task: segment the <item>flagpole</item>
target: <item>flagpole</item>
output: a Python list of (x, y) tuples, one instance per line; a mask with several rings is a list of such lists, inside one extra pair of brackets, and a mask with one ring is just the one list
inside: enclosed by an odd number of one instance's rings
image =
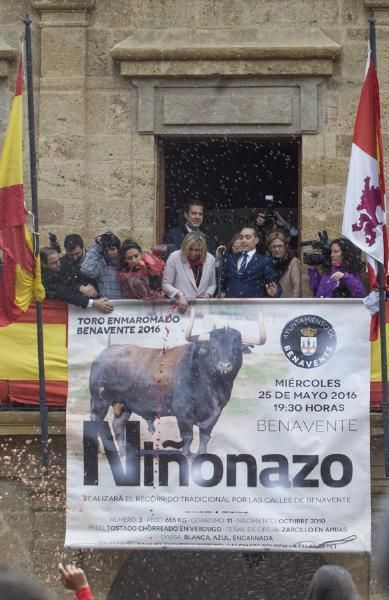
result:
[[(386, 287), (384, 267), (382, 263), (378, 261), (379, 297), (379, 313), (380, 331), (381, 353), (381, 371), (382, 393), (382, 406), (384, 433), (384, 462), (385, 476), (389, 477), (389, 402), (388, 385), (387, 362), (386, 325), (385, 303), (386, 291)], [(369, 35), (371, 54), (373, 62), (377, 71), (376, 34), (376, 19), (373, 11), (369, 18)]]
[[(30, 26), (32, 22), (28, 15), (23, 20), (25, 27), (25, 41), (27, 82), (28, 115), (30, 158), (31, 190), (31, 201), (33, 217), (33, 228), (34, 256), (38, 258), (39, 252), (39, 233), (38, 210), (37, 177), (35, 135), (35, 124), (33, 90), (32, 59), (31, 32)], [(42, 305), (41, 301), (36, 301), (37, 342), (38, 352), (39, 392), (40, 418), (42, 453), (42, 464), (47, 470), (49, 462), (48, 439), (48, 411), (46, 399), (44, 355), (43, 330)]]

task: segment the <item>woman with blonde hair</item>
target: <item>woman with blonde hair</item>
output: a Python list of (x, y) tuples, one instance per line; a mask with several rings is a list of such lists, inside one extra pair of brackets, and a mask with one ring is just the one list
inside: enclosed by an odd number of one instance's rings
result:
[(266, 245), (269, 253), (272, 257), (275, 265), (276, 270), (280, 276), (279, 282), (282, 289), (281, 297), (288, 298), (301, 297), (301, 263), (294, 255), (288, 245), (287, 240), (283, 232), (275, 231), (269, 234)]
[(191, 232), (186, 235), (182, 243), (181, 249), (172, 253), (167, 260), (162, 281), (162, 289), (169, 298), (176, 300), (180, 311), (184, 312), (188, 305), (188, 300), (198, 298), (211, 298), (216, 290), (215, 267), (215, 259), (207, 250), (206, 237), (200, 232)]

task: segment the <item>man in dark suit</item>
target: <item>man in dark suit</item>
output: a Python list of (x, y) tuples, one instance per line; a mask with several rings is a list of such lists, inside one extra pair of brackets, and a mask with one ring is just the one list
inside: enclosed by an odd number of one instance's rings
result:
[(113, 311), (113, 305), (105, 298), (90, 298), (85, 294), (80, 291), (80, 287), (77, 283), (71, 282), (63, 282), (60, 273), (60, 258), (58, 253), (55, 249), (48, 247), (44, 247), (40, 250), (41, 270), (42, 280), (46, 293), (46, 298), (60, 300), (85, 308), (91, 308), (92, 306), (101, 312), (105, 313), (109, 313)]
[(242, 252), (238, 254), (229, 254), (226, 259), (223, 268), (221, 284), (222, 297), (237, 298), (278, 297), (281, 295), (281, 288), (279, 282), (279, 276), (275, 270), (272, 258), (264, 256), (258, 253), (256, 249), (257, 245), (260, 241), (258, 232), (255, 227), (248, 226), (243, 228), (240, 232), (240, 237), (242, 245)]
[(81, 267), (86, 255), (82, 238), (79, 234), (68, 234), (64, 240), (65, 255), (61, 257), (59, 275), (63, 284), (76, 288), (89, 298), (93, 299), (98, 297), (97, 285), (95, 281), (84, 276), (81, 272)]
[(180, 250), (184, 237), (189, 233), (196, 231), (200, 231), (205, 235), (207, 242), (207, 249), (211, 254), (215, 254), (218, 245), (216, 240), (208, 237), (201, 229), (201, 226), (203, 222), (204, 214), (204, 205), (199, 201), (194, 200), (186, 205), (184, 212), (185, 224), (180, 224), (168, 230), (164, 240), (165, 244), (172, 247), (170, 251), (173, 251), (173, 245), (175, 250)]

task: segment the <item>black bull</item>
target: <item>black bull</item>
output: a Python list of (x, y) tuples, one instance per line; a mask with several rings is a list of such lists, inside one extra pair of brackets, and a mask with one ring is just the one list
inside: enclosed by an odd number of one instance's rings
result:
[(180, 443), (164, 443), (183, 448), (183, 453), (189, 456), (193, 435), (193, 426), (198, 425), (200, 436), (199, 453), (205, 453), (213, 429), (223, 409), (230, 399), (234, 381), (242, 365), (242, 354), (251, 352), (250, 346), (263, 344), (266, 338), (261, 314), (259, 318), (259, 332), (255, 338), (242, 340), (241, 332), (230, 327), (214, 328), (211, 332), (196, 336), (191, 336), (194, 320), (194, 311), (192, 311), (185, 334), (186, 340), (190, 343), (170, 349), (143, 348), (131, 345), (114, 345), (107, 348), (93, 361), (90, 374), (91, 420), (103, 420), (112, 404), (114, 413), (112, 426), (120, 449), (124, 447), (125, 425), (133, 412), (147, 420), (149, 432), (154, 433), (154, 419), (166, 416), (175, 416), (182, 439)]

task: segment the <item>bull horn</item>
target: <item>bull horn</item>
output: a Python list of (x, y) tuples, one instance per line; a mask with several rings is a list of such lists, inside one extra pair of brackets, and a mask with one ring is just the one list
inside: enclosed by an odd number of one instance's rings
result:
[(241, 339), (244, 344), (259, 345), (263, 345), (266, 341), (266, 334), (264, 325), (263, 314), (261, 311), (258, 316), (259, 333), (258, 337), (254, 338), (246, 337)]
[(190, 313), (190, 314), (187, 325), (185, 331), (185, 340), (189, 342), (192, 341), (191, 338), (192, 331), (195, 318), (195, 310), (192, 306)]
[(203, 333), (198, 336), (198, 341), (210, 341), (210, 333)]
[[(185, 340), (189, 342), (193, 341), (192, 335), (192, 331), (194, 323), (195, 317), (195, 309), (193, 308), (192, 307), (188, 321), (188, 323), (185, 330)], [(210, 339), (210, 333), (204, 333), (194, 337), (198, 340), (196, 341), (209, 341)]]

